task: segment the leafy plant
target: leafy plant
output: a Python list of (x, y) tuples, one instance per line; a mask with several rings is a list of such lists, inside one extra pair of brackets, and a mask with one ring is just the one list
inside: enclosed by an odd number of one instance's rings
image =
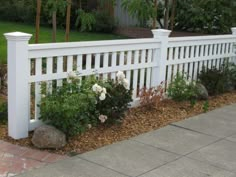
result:
[(69, 78), (70, 82), (65, 83), (62, 87), (59, 87), (54, 91), (50, 94), (43, 96), (40, 106), (41, 114), (41, 118), (45, 122), (49, 124), (54, 126), (64, 132), (66, 135), (71, 136), (84, 132), (88, 127), (89, 124), (94, 125), (96, 124), (95, 119), (96, 121), (96, 97), (93, 91), (89, 88), (88, 88), (86, 83), (90, 81), (88, 80), (84, 81), (84, 85), (81, 87), (79, 87), (79, 79)]
[(205, 101), (203, 105), (203, 109), (205, 113), (209, 110), (209, 101), (207, 101), (209, 100)]
[(0, 122), (6, 123), (7, 122), (8, 114), (8, 109), (7, 102), (3, 102), (5, 103), (0, 103)]
[(80, 9), (78, 9), (77, 12), (77, 17), (75, 25), (78, 27), (80, 24), (80, 30), (83, 31), (92, 31), (93, 29), (93, 27), (96, 23), (96, 19), (93, 13), (89, 12), (85, 12), (84, 10)]
[(233, 4), (233, 0), (226, 0), (228, 1), (222, 0), (180, 0), (182, 1), (177, 1), (177, 6), (176, 23), (176, 29), (180, 30), (184, 30), (198, 32), (209, 33), (213, 34), (224, 33), (229, 33), (232, 26), (232, 20), (236, 21), (235, 20), (235, 14), (233, 15), (234, 10), (231, 8), (236, 6)]
[(105, 123), (108, 124), (120, 123), (123, 118), (124, 118), (125, 114), (125, 113), (128, 109), (130, 105), (129, 103), (132, 102), (132, 91), (133, 90), (129, 89), (129, 85), (127, 79), (125, 79), (125, 75), (121, 72), (117, 72), (117, 82), (112, 80), (108, 80), (100, 84), (106, 89), (106, 97), (104, 100), (98, 99), (97, 100), (96, 108), (99, 113), (99, 119), (101, 123), (103, 123), (105, 117)]
[(219, 68), (214, 67), (210, 69), (204, 67), (199, 76), (199, 79), (201, 83), (205, 86), (208, 91), (209, 95), (215, 95), (223, 93), (229, 90), (230, 86), (230, 80), (228, 67), (227, 67), (224, 65)]
[(236, 64), (232, 63), (229, 63), (229, 65), (227, 67), (229, 71), (228, 70), (229, 73), (229, 77), (231, 78), (229, 78), (231, 82), (232, 87), (235, 89), (236, 89)]
[[(40, 106), (41, 112), (41, 119), (45, 122), (54, 126), (64, 132), (68, 136), (72, 136), (85, 131), (89, 128), (98, 124), (111, 124), (116, 123), (121, 121), (129, 107), (129, 104), (132, 100), (131, 96), (133, 91), (129, 89), (129, 85), (127, 80), (122, 72), (118, 72), (117, 77), (117, 81), (111, 80), (98, 80), (92, 76), (81, 81), (74, 72), (69, 73), (68, 82), (64, 83), (63, 86), (59, 87), (50, 94), (46, 95), (43, 95)], [(45, 93), (45, 87), (42, 86), (42, 93)]]
[[(122, 7), (128, 11), (130, 15), (138, 19), (141, 25), (146, 23), (148, 20), (153, 19), (153, 23), (154, 22), (156, 22), (157, 18), (157, 0), (123, 0), (122, 3)], [(153, 24), (153, 28), (156, 28), (156, 24), (154, 23)]]
[(178, 72), (174, 79), (169, 85), (167, 90), (168, 96), (172, 98), (173, 100), (178, 101), (187, 101), (187, 100), (191, 101), (192, 99), (196, 99), (197, 93), (197, 91), (196, 86), (194, 82), (188, 82), (186, 77), (183, 75), (179, 73)]
[(163, 84), (159, 85), (159, 86), (155, 88), (156, 87), (149, 88), (149, 89), (145, 87), (141, 90), (140, 97), (140, 105), (146, 108), (151, 109), (156, 108), (161, 101), (163, 100), (165, 91), (164, 92)]
[(100, 32), (109, 33), (113, 31), (116, 25), (116, 24), (115, 20), (113, 16), (109, 15), (109, 13), (104, 11), (94, 11), (93, 13), (95, 18), (95, 22), (96, 20), (94, 27), (93, 26), (93, 31)]

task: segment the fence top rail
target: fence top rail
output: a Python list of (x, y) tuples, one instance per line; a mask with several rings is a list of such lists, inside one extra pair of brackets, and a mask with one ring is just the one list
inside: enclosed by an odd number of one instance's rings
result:
[(75, 48), (94, 47), (114, 46), (123, 45), (129, 45), (138, 44), (142, 45), (143, 44), (147, 44), (160, 43), (160, 40), (152, 38), (148, 38), (150, 39), (129, 39), (111, 40), (94, 41), (84, 42), (72, 42), (68, 43), (64, 42), (60, 43), (53, 43), (35, 44), (29, 44), (29, 51), (34, 50), (42, 50), (47, 49), (45, 50), (64, 48), (62, 49)]
[(169, 38), (169, 42), (176, 42), (191, 41), (191, 42), (194, 41), (201, 41), (216, 40), (226, 40), (231, 39), (235, 40), (236, 38), (236, 36), (231, 34), (229, 35), (217, 35), (201, 36), (194, 36), (188, 37), (190, 36), (185, 37), (181, 37)]

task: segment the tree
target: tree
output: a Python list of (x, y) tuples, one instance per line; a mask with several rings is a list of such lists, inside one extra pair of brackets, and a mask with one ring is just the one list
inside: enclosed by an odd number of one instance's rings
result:
[(67, 4), (65, 0), (48, 0), (46, 6), (48, 9), (50, 13), (50, 16), (52, 16), (52, 27), (53, 25), (52, 40), (54, 42), (56, 42), (56, 38), (57, 24), (57, 13), (60, 13), (64, 15), (65, 13), (66, 4)]
[(170, 21), (171, 25), (171, 30), (173, 31), (174, 30), (175, 16), (176, 10), (176, 6), (177, 0), (172, 0), (171, 14), (171, 20), (170, 18), (171, 23)]
[(41, 0), (37, 0), (37, 4), (36, 17), (36, 24), (35, 39), (35, 43), (38, 43), (39, 41), (39, 37), (40, 23), (41, 9)]
[(165, 9), (164, 13), (165, 11), (164, 22), (164, 28), (167, 29), (168, 29), (169, 19), (169, 0), (165, 0)]
[(234, 17), (233, 18), (232, 9), (232, 4), (233, 0), (180, 0), (178, 1), (177, 2), (177, 7), (178, 11), (175, 18), (176, 24), (175, 28), (179, 30), (197, 32), (214, 34), (225, 33), (229, 33), (232, 26)]
[(66, 22), (66, 28), (65, 41), (68, 42), (69, 40), (70, 27), (70, 23), (71, 11), (71, 7), (72, 1), (71, 0), (67, 0), (67, 7)]
[(156, 28), (157, 13), (158, 5), (158, 0), (123, 0), (122, 3), (122, 7), (128, 11), (130, 15), (137, 18), (140, 22), (140, 24), (144, 25), (148, 20), (152, 19), (152, 27), (153, 29)]

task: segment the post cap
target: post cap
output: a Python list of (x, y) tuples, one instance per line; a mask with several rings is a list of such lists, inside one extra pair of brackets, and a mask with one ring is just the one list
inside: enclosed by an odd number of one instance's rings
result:
[(231, 30), (233, 35), (236, 35), (236, 27), (232, 27)]
[(154, 38), (167, 37), (170, 35), (171, 31), (170, 30), (162, 29), (154, 29), (152, 30), (153, 36)]
[(4, 35), (7, 40), (12, 41), (26, 41), (30, 40), (30, 39), (32, 36), (32, 34), (25, 33), (21, 32), (13, 32), (9, 33), (5, 33)]

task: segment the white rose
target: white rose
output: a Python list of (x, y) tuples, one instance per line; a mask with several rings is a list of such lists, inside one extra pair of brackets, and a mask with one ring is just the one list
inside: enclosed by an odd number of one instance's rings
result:
[(118, 81), (123, 81), (121, 80), (125, 79), (125, 75), (122, 71), (118, 71), (117, 75), (116, 75), (118, 79)]
[(126, 79), (123, 80), (123, 86), (126, 88), (124, 89), (129, 89), (129, 81)]
[(101, 115), (100, 114), (99, 119), (101, 122), (102, 123), (103, 123), (107, 120), (107, 116), (105, 115)]
[(102, 101), (106, 99), (106, 97), (105, 93), (101, 93), (100, 97), (98, 98)]
[(100, 93), (104, 90), (103, 89), (102, 87), (98, 85), (97, 88), (97, 92)]
[(68, 77), (71, 78), (76, 78), (77, 76), (76, 72), (72, 71), (71, 70), (68, 74)]
[(103, 88), (102, 92), (106, 94), (107, 92), (106, 88)]
[(94, 84), (92, 87), (92, 89), (94, 92), (98, 92), (97, 91), (98, 84)]
[(101, 93), (103, 90), (103, 88), (97, 84), (95, 84), (92, 86), (92, 90), (97, 93)]

